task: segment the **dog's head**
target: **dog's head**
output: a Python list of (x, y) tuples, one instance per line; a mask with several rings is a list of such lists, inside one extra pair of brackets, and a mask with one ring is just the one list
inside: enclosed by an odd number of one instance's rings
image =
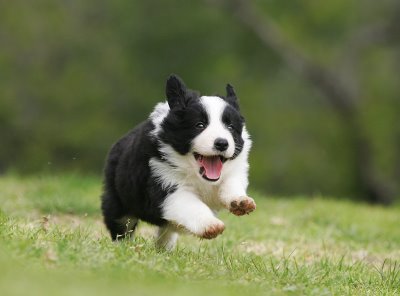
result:
[(160, 124), (160, 132), (158, 136), (162, 142), (170, 146), (178, 153), (186, 159), (197, 172), (198, 176), (210, 182), (215, 182), (220, 179), (223, 167), (225, 163), (233, 160), (242, 152), (247, 135), (243, 138), (244, 120), (239, 111), (239, 107), (237, 97), (232, 86), (228, 84), (226, 87), (226, 96), (201, 96), (195, 91), (188, 89), (179, 77), (173, 75), (167, 80), (166, 87), (166, 93), (169, 110), (165, 117)]

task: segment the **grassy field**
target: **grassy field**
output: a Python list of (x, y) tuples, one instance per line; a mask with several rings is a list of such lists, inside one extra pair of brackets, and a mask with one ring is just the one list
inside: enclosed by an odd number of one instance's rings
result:
[(400, 207), (384, 208), (318, 197), (312, 198), (297, 197), (288, 199), (263, 196), (253, 193), (258, 206), (256, 211), (249, 216), (237, 217), (227, 213), (220, 214), (227, 227), (223, 235), (212, 241), (200, 240), (190, 236), (182, 236), (176, 250), (170, 253), (157, 251), (153, 243), (154, 228), (142, 223), (135, 240), (112, 244), (101, 221), (99, 210), (99, 197), (102, 183), (98, 178), (69, 175), (24, 178), (13, 176), (0, 177), (0, 295), (109, 295), (119, 293), (126, 295), (353, 295), (399, 295), (400, 289)]

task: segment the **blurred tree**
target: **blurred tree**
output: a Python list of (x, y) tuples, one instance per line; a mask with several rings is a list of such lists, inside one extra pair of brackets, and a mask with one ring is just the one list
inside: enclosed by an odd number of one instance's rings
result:
[[(386, 181), (381, 179), (373, 160), (373, 154), (371, 150), (371, 143), (360, 118), (359, 105), (363, 102), (361, 87), (356, 73), (363, 51), (371, 46), (381, 43), (389, 44), (399, 40), (400, 32), (400, 6), (398, 1), (392, 1), (387, 18), (376, 23), (363, 25), (352, 33), (348, 42), (343, 44), (343, 53), (333, 67), (328, 67), (312, 58), (312, 54), (307, 54), (288, 40), (280, 28), (266, 14), (262, 13), (260, 7), (257, 7), (254, 1), (241, 0), (227, 1), (210, 1), (211, 2), (222, 4), (248, 29), (256, 36), (264, 46), (274, 51), (283, 61), (289, 67), (300, 75), (322, 93), (332, 106), (345, 125), (350, 137), (349, 144), (353, 147), (355, 172), (359, 188), (363, 194), (370, 202), (388, 204), (393, 201), (393, 192)], [(343, 59), (345, 63), (341, 69), (337, 66), (343, 63)]]
[(24, 0), (0, 1), (0, 171), (14, 170), (25, 173), (44, 171), (77, 170), (100, 173), (105, 155), (113, 142), (137, 123), (146, 118), (157, 101), (164, 100), (164, 80), (172, 71), (182, 76), (188, 85), (206, 94), (222, 92), (227, 81), (235, 86), (254, 144), (251, 156), (251, 186), (272, 194), (327, 194), (352, 197), (358, 194), (364, 199), (386, 201), (386, 183), (392, 183), (398, 195), (400, 189), (397, 182), (400, 174), (399, 138), (399, 57), (394, 0), (373, 1), (343, 0), (317, 1), (218, 1), (225, 9), (217, 9), (201, 0), (139, 1), (71, 0), (67, 1), (39, 0), (27, 4)]

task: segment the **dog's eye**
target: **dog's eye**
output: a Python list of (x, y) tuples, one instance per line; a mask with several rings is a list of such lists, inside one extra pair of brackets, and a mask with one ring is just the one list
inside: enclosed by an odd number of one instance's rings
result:
[(226, 127), (230, 130), (233, 130), (233, 125), (229, 124), (231, 125), (229, 125)]
[(196, 127), (200, 129), (204, 129), (205, 128), (205, 124), (202, 122), (198, 122), (196, 125)]

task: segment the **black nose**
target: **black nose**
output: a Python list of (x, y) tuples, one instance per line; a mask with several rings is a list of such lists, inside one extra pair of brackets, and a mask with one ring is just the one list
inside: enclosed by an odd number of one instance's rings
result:
[(214, 145), (215, 149), (222, 152), (226, 150), (227, 150), (227, 149), (229, 145), (227, 140), (222, 138), (217, 138), (214, 143)]

